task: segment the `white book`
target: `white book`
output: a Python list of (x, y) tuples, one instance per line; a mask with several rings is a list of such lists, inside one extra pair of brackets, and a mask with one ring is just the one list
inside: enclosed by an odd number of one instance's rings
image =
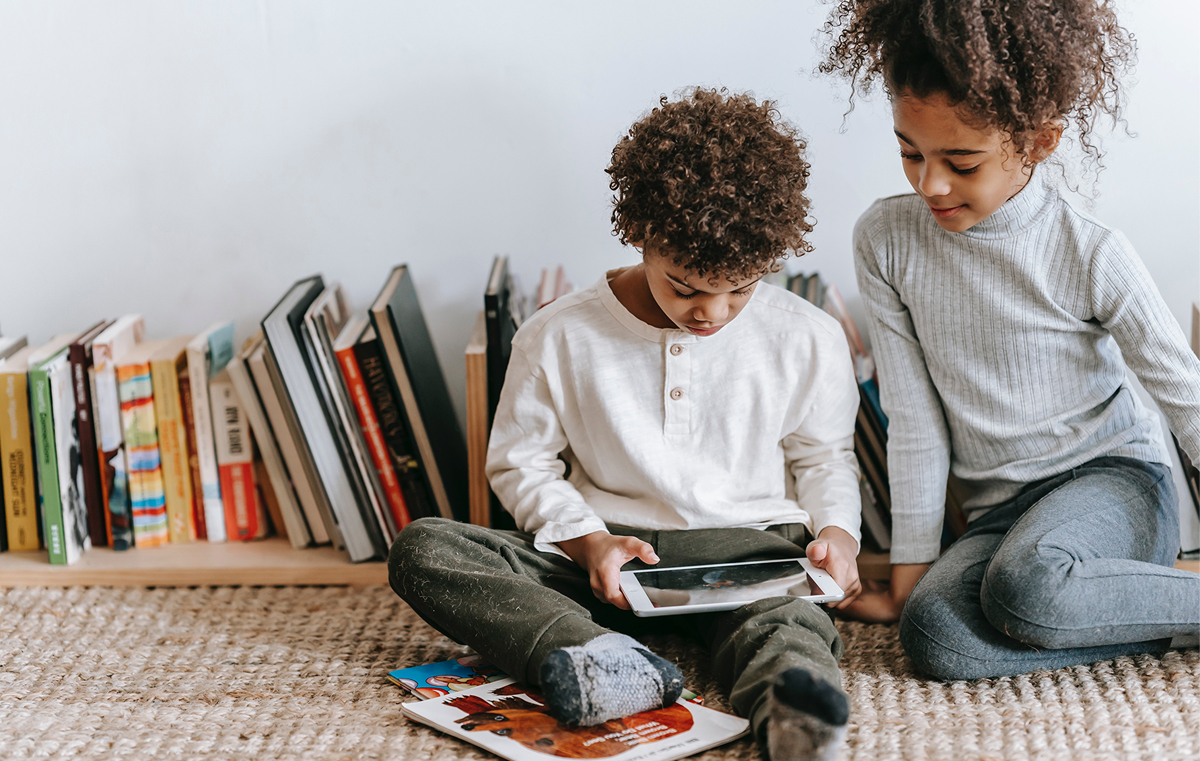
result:
[(745, 719), (681, 700), (666, 708), (648, 711), (592, 727), (571, 727), (560, 723), (548, 715), (541, 696), (517, 685), (510, 677), (438, 698), (401, 704), (404, 716), (481, 747), (509, 761), (545, 761), (549, 758), (605, 758), (611, 761), (667, 761), (693, 755), (741, 737), (749, 732), (749, 722)]
[(259, 394), (246, 363), (246, 358), (261, 346), (263, 340), (261, 335), (229, 363), (227, 370), (243, 406), (270, 481), (264, 488), (271, 488), (276, 497), (289, 539), (293, 546), (300, 549), (310, 546), (312, 539), (273, 431), (269, 423)]
[(143, 316), (136, 314), (124, 315), (93, 340), (93, 364), (89, 371), (89, 381), (92, 385), (93, 405), (93, 422), (98, 449), (103, 491), (107, 498), (108, 521), (110, 525), (113, 550), (129, 549), (133, 544), (132, 517), (127, 464), (124, 448), (124, 428), (121, 414), (116, 369), (116, 362), (143, 340), (145, 330)]
[(223, 505), (221, 494), (209, 390), (209, 381), (224, 368), (233, 355), (233, 322), (224, 322), (213, 325), (193, 339), (187, 346), (188, 373), (191, 391), (197, 456), (201, 480), (200, 488), (203, 498), (206, 536), (209, 542), (223, 542), (227, 540)]

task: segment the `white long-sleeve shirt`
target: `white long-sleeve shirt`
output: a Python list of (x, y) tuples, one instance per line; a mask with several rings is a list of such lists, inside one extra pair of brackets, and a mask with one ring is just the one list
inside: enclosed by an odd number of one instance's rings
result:
[(613, 271), (591, 288), (561, 298), (538, 312), (517, 332), (489, 443), (487, 474), (493, 489), (520, 529), (534, 534), (538, 550), (557, 552), (553, 544), (617, 525), (648, 529), (685, 529), (805, 523), (815, 535), (827, 526), (838, 526), (859, 540), (861, 502), (852, 443), (858, 396), (845, 336), (836, 320), (784, 289), (760, 283), (741, 313), (716, 334), (702, 338), (680, 330), (655, 328), (634, 317), (616, 298), (607, 282), (618, 273)]
[(1194, 459), (1200, 454), (1200, 365), (1137, 254), (1123, 234), (1074, 209), (1039, 170), (1023, 190), (984, 221), (959, 234), (942, 230), (916, 194), (880, 199), (859, 219), (854, 236), (859, 287), (868, 311), (884, 411), (889, 417), (888, 465), (893, 525), (891, 559), (899, 563), (930, 563), (939, 553), (947, 474), (951, 469), (973, 492), (964, 505), (969, 521), (1011, 497), (1025, 484), (1053, 476), (1104, 454), (1161, 462), (1160, 428), (1127, 383), (1126, 363), (1164, 411), (1183, 449)]

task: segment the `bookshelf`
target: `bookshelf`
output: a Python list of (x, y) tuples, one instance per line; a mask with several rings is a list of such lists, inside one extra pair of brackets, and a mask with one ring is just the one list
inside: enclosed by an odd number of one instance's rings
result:
[[(275, 586), (279, 585), (358, 586), (388, 584), (385, 562), (350, 563), (342, 552), (327, 546), (300, 550), (294, 549), (286, 539), (274, 537), (260, 541), (214, 544), (199, 542), (117, 553), (105, 547), (88, 550), (77, 563), (67, 566), (49, 565), (47, 551), (0, 553), (0, 587), (57, 586), (175, 587), (200, 586)], [(863, 553), (859, 558), (860, 575), (863, 579), (886, 580), (891, 572), (887, 554)], [(1200, 560), (1179, 560), (1175, 567), (1200, 573)]]

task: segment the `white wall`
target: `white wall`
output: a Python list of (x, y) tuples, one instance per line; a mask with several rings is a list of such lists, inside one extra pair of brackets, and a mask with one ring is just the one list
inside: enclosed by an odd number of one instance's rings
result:
[[(345, 285), (356, 308), (367, 305), (393, 263), (409, 262), (461, 415), (464, 349), (493, 253), (508, 253), (528, 281), (543, 267), (564, 263), (576, 285), (590, 284), (608, 268), (634, 260), (610, 235), (606, 165), (613, 143), (659, 96), (692, 84), (721, 85), (775, 99), (809, 137), (817, 250), (792, 268), (819, 269), (857, 303), (849, 246), (852, 222), (875, 197), (906, 191), (885, 102), (861, 103), (842, 131), (845, 85), (810, 76), (818, 60), (813, 38), (829, 7), (815, 2), (438, 2), (13, 2), (0, 2), (0, 329), (39, 341), (105, 317), (140, 310), (154, 338), (197, 331), (218, 320), (233, 318), (243, 339), (292, 281), (316, 271)], [(1127, 0), (1122, 17), (1141, 42), (1141, 61), (1126, 113), (1138, 139), (1109, 135), (1096, 215), (1127, 232), (1181, 323), (1200, 294), (1200, 142), (1200, 13), (1194, 0)]]

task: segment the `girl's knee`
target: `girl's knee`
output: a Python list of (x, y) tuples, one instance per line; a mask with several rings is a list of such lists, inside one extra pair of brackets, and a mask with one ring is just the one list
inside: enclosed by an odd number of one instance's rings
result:
[(942, 681), (973, 679), (990, 676), (987, 662), (961, 652), (969, 647), (969, 638), (956, 635), (956, 623), (960, 622), (947, 603), (934, 595), (921, 595), (918, 588), (905, 604), (899, 623), (899, 638), (902, 646), (917, 671), (928, 677)]
[(980, 601), (984, 616), (992, 626), (1004, 634), (1024, 644), (1040, 648), (1055, 649), (1071, 646), (1064, 638), (1064, 630), (1055, 624), (1068, 612), (1063, 607), (1071, 602), (1062, 600), (1064, 579), (1073, 561), (1068, 554), (1050, 551), (1036, 552), (1031, 551), (1010, 557), (995, 556), (985, 573), (980, 592)]

